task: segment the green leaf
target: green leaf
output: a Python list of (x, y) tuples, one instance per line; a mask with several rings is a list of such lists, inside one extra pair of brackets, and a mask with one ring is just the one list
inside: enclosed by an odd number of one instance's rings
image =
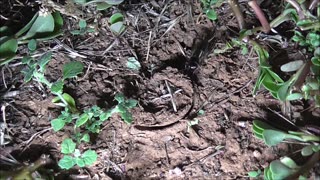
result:
[(89, 120), (89, 115), (86, 113), (83, 114), (77, 119), (76, 123), (76, 127), (79, 127), (84, 124)]
[(124, 16), (120, 13), (117, 13), (113, 14), (110, 18), (110, 24), (112, 25), (118, 22), (123, 22), (124, 18)]
[(67, 169), (67, 170), (73, 167), (76, 163), (73, 157), (66, 155), (58, 162), (59, 167), (63, 169)]
[(74, 143), (72, 139), (68, 138), (66, 139), (64, 139), (61, 145), (61, 152), (64, 154), (71, 154), (75, 151), (76, 143)]
[(136, 107), (136, 106), (138, 102), (139, 101), (132, 99), (128, 99), (130, 100), (125, 101), (124, 106), (129, 109), (129, 108), (133, 108)]
[(47, 53), (42, 56), (41, 57), (39, 63), (38, 63), (40, 68), (40, 72), (44, 72), (45, 70), (45, 66), (48, 64), (52, 57), (52, 52), (49, 52)]
[(277, 97), (282, 101), (285, 101), (287, 98), (289, 92), (290, 84), (291, 83), (287, 82), (283, 84), (279, 89), (277, 93)]
[(79, 21), (79, 25), (80, 29), (85, 29), (87, 26), (87, 24), (85, 20), (82, 19)]
[(76, 106), (74, 98), (70, 95), (66, 93), (65, 92), (62, 96), (66, 102), (67, 102), (69, 106), (73, 111), (76, 110)]
[(58, 81), (52, 84), (51, 88), (51, 92), (54, 94), (62, 94), (63, 90), (63, 88), (64, 84), (62, 80), (58, 80)]
[(309, 156), (313, 154), (314, 153), (313, 149), (313, 145), (309, 145), (309, 146), (304, 147), (301, 151), (302, 156)]
[(215, 10), (211, 9), (210, 9), (206, 11), (206, 14), (209, 19), (215, 21), (217, 18), (217, 14)]
[(274, 161), (272, 161), (270, 165), (270, 170), (272, 174), (272, 179), (284, 179), (289, 176), (293, 174), (295, 171), (291, 169), (282, 163), (280, 162), (282, 161), (276, 160)]
[(75, 3), (83, 5), (84, 4), (88, 1), (86, 0), (74, 0)]
[(97, 153), (95, 151), (91, 150), (88, 150), (84, 152), (81, 157), (84, 161), (86, 165), (92, 165), (97, 159)]
[(275, 130), (271, 130), (267, 129), (269, 130), (264, 130), (262, 136), (263, 134), (263, 138), (265, 142), (268, 146), (274, 146), (278, 144), (283, 141), (286, 137), (286, 133), (279, 131)]
[(314, 65), (319, 66), (320, 66), (320, 57), (312, 57), (311, 60)]
[(37, 45), (37, 41), (35, 39), (31, 39), (28, 43), (28, 49), (32, 52), (36, 50)]
[(112, 5), (105, 2), (101, 2), (96, 4), (97, 8), (97, 10), (101, 10), (99, 11), (105, 10), (111, 7), (112, 7)]
[(16, 52), (18, 47), (18, 43), (16, 39), (10, 39), (6, 41), (0, 45), (0, 59), (3, 58), (7, 58), (11, 56), (14, 56)]
[(119, 102), (117, 103), (121, 103), (125, 101), (125, 98), (123, 94), (119, 93), (117, 95), (116, 93), (115, 99)]
[(23, 34), (28, 31), (37, 18), (39, 14), (39, 13), (38, 11), (28, 23), (27, 25), (26, 25), (20, 30), (15, 34), (15, 37), (19, 37)]
[(258, 171), (250, 171), (248, 172), (248, 176), (252, 178), (256, 178), (260, 176), (261, 172), (260, 168)]
[(112, 111), (109, 111), (101, 113), (99, 117), (100, 121), (104, 121), (108, 119), (112, 116)]
[(129, 57), (127, 62), (127, 66), (129, 69), (136, 70), (140, 70), (141, 67), (140, 62), (135, 59), (135, 57)]
[(84, 67), (82, 63), (77, 61), (72, 61), (74, 62), (71, 62), (64, 64), (63, 69), (63, 79), (66, 79), (75, 77), (79, 74), (82, 73)]
[(81, 141), (83, 141), (89, 143), (90, 141), (90, 137), (88, 133), (86, 133), (86, 135), (85, 133), (81, 139)]
[(105, 2), (111, 5), (118, 5), (124, 1), (125, 0), (105, 0)]
[(125, 122), (129, 124), (132, 123), (133, 118), (131, 113), (127, 110), (123, 111), (120, 112), (121, 117)]
[(54, 28), (54, 19), (52, 15), (53, 14), (47, 14), (45, 15), (39, 15), (27, 33), (23, 38), (24, 39), (28, 39), (33, 37), (37, 34), (40, 33), (44, 33), (53, 32)]
[(26, 67), (26, 68), (22, 70), (22, 74), (24, 75), (24, 82), (29, 82), (33, 77), (34, 71), (35, 73), (35, 68), (33, 67)]
[(28, 64), (34, 59), (32, 57), (28, 56), (24, 56), (21, 61), (23, 65), (24, 64)]
[(86, 166), (85, 162), (82, 158), (78, 157), (76, 159), (75, 157), (76, 164), (80, 167), (85, 167)]
[(75, 30), (71, 31), (71, 34), (74, 35), (78, 35), (82, 34), (82, 31), (78, 30)]
[(55, 119), (51, 121), (51, 125), (54, 131), (56, 132), (62, 129), (65, 125), (65, 121), (63, 119), (57, 118), (59, 119)]
[(113, 24), (112, 23), (110, 27), (111, 31), (117, 34), (120, 34), (124, 31), (125, 27), (123, 22), (117, 22)]
[(303, 94), (299, 93), (291, 93), (293, 94), (289, 94), (287, 97), (288, 102), (289, 101), (298, 100), (303, 98)]
[(293, 72), (298, 70), (299, 69), (301, 68), (304, 63), (302, 60), (295, 60), (297, 61), (292, 61), (285, 64), (280, 67), (281, 71), (286, 72)]
[(281, 163), (285, 165), (291, 169), (296, 169), (300, 167), (290, 158), (286, 156), (280, 159)]

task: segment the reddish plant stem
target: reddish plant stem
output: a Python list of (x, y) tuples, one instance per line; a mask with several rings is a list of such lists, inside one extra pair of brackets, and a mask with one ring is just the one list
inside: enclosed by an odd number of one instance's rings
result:
[(238, 23), (239, 27), (241, 30), (244, 29), (245, 29), (245, 23), (243, 14), (240, 9), (239, 5), (238, 0), (228, 0), (228, 4), (229, 4), (233, 12), (234, 13)]
[(301, 7), (297, 1), (295, 0), (286, 0), (287, 2), (293, 6), (296, 10), (299, 16), (300, 21), (301, 20), (305, 19), (305, 16)]
[(264, 14), (259, 5), (258, 5), (256, 0), (253, 0), (248, 2), (249, 6), (253, 9), (263, 28), (263, 32), (267, 33), (271, 30), (270, 25), (267, 20)]

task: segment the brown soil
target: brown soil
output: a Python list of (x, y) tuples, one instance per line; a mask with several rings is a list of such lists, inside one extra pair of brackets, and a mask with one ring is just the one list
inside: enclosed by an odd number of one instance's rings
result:
[[(255, 138), (251, 132), (252, 120), (273, 118), (275, 122), (281, 118), (268, 109), (280, 112), (281, 104), (275, 100), (264, 90), (260, 91), (256, 97), (251, 96), (257, 73), (257, 59), (251, 53), (244, 56), (236, 49), (222, 55), (212, 54), (213, 49), (223, 47), (223, 45), (233, 33), (231, 29), (237, 26), (236, 20), (230, 14), (231, 10), (226, 5), (223, 12), (219, 12), (219, 20), (215, 23), (209, 20), (201, 13), (200, 4), (181, 1), (171, 1), (165, 4), (160, 1), (140, 2), (132, 1), (119, 7), (126, 16), (127, 31), (119, 38), (112, 35), (107, 26), (109, 13), (101, 13), (93, 18), (88, 16), (87, 22), (97, 27), (97, 32), (83, 36), (72, 36), (69, 32), (78, 22), (74, 19), (64, 16), (66, 27), (64, 36), (57, 38), (62, 42), (87, 58), (70, 58), (65, 48), (60, 48), (55, 51), (46, 74), (51, 81), (60, 78), (62, 64), (72, 60), (82, 61), (86, 66), (85, 71), (79, 78), (66, 82), (65, 91), (73, 96), (79, 109), (86, 109), (95, 104), (107, 110), (117, 104), (114, 100), (115, 93), (122, 92), (128, 97), (138, 100), (138, 106), (131, 110), (135, 121), (130, 125), (124, 123), (119, 116), (114, 116), (104, 124), (102, 132), (94, 138), (93, 142), (82, 147), (96, 150), (100, 157), (92, 167), (66, 172), (57, 171), (57, 175), (66, 174), (75, 179), (157, 179), (247, 179), (247, 171), (262, 169), (271, 161), (286, 153), (291, 146), (286, 144), (271, 148), (266, 147), (263, 142)], [(58, 116), (61, 109), (51, 103), (52, 96), (49, 91), (35, 82), (23, 83), (23, 78), (20, 72), (22, 65), (13, 63), (7, 67), (3, 67), (4, 76), (0, 81), (2, 96), (1, 105), (6, 106), (6, 121), (10, 130), (11, 141), (2, 150), (15, 154), (15, 158), (22, 162), (32, 162), (43, 154), (48, 154), (56, 163), (61, 157), (59, 151), (61, 140), (69, 135), (67, 130), (55, 133), (50, 129), (50, 120)], [(136, 57), (142, 66), (141, 71), (133, 71), (126, 67), (127, 57)], [(57, 44), (54, 40), (40, 45), (39, 53), (47, 51), (49, 46), (54, 48)], [(176, 107), (175, 113), (168, 89), (173, 93), (173, 100)], [(191, 127), (187, 123), (197, 119), (199, 123)], [(297, 112), (307, 108), (300, 104)], [(199, 110), (204, 110), (204, 115), (197, 115)], [(200, 57), (198, 51), (207, 51)], [(18, 51), (23, 55), (25, 46)], [(151, 12), (160, 14), (163, 10), (162, 16), (158, 16)], [(4, 77), (7, 88), (4, 88)], [(13, 91), (18, 93), (10, 96)], [(111, 46), (110, 50), (106, 51)]]

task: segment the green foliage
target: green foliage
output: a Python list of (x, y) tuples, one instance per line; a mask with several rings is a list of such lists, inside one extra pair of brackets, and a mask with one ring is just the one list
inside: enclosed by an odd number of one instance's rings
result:
[(132, 121), (132, 115), (129, 111), (129, 109), (133, 108), (137, 105), (137, 101), (133, 99), (125, 99), (124, 95), (122, 94), (117, 94), (115, 97), (115, 98), (118, 102), (118, 105), (110, 112), (115, 113), (119, 113), (121, 117), (126, 123), (130, 124)]
[(217, 20), (217, 16), (218, 18), (216, 11), (215, 12), (214, 8), (219, 7), (220, 7), (223, 2), (222, 0), (201, 0), (202, 6), (203, 6), (203, 10), (206, 15), (209, 19), (214, 21)]
[(41, 13), (37, 12), (34, 16), (29, 23), (16, 33), (14, 34), (8, 30), (10, 28), (5, 26), (0, 28), (3, 33), (1, 31), (0, 42), (0, 66), (9, 62), (14, 58), (18, 48), (18, 44), (28, 43), (28, 47), (30, 51), (36, 51), (36, 42), (39, 41), (49, 40), (62, 34), (61, 28), (63, 24), (62, 18), (59, 12), (47, 13)]
[(87, 27), (87, 24), (85, 20), (81, 19), (79, 22), (79, 28), (80, 28), (79, 30), (75, 30), (71, 31), (71, 34), (76, 35), (83, 35), (87, 33), (91, 33), (95, 31), (95, 29), (90, 27)]
[(125, 28), (124, 21), (124, 16), (120, 13), (117, 13), (113, 14), (110, 18), (110, 30), (114, 33), (118, 35), (122, 33), (123, 32)]
[(135, 59), (137, 58), (134, 57), (129, 57), (127, 61), (127, 67), (130, 69), (139, 71), (141, 67), (141, 65), (139, 61)]
[(260, 169), (256, 171), (250, 171), (248, 172), (248, 176), (251, 178), (258, 178), (261, 174), (262, 173)]
[[(310, 156), (314, 154), (320, 152), (320, 147), (319, 143), (320, 141), (320, 137), (313, 135), (307, 134), (303, 132), (290, 131), (286, 132), (280, 130), (266, 123), (261, 121), (255, 120), (253, 123), (253, 127), (252, 129), (254, 134), (257, 138), (261, 139), (269, 146), (274, 146), (286, 140), (291, 140), (309, 143), (312, 143), (309, 145), (304, 147), (301, 151), (301, 156)], [(276, 160), (271, 162), (271, 163), (268, 167), (264, 169), (264, 177), (269, 180), (276, 179), (284, 179), (290, 177), (294, 175), (304, 173), (305, 167), (296, 165), (295, 161), (288, 157), (284, 157), (280, 160)]]
[(97, 154), (96, 152), (92, 150), (89, 150), (85, 151), (82, 155), (79, 149), (76, 149), (76, 143), (74, 143), (72, 139), (68, 138), (64, 140), (61, 145), (61, 151), (64, 155), (62, 159), (59, 161), (58, 165), (63, 169), (69, 169), (73, 167), (74, 165), (78, 165), (79, 167), (83, 167), (92, 165), (97, 159)]

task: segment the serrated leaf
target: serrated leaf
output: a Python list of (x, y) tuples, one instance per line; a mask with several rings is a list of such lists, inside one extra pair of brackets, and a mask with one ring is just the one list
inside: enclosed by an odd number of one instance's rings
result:
[(64, 84), (62, 80), (58, 80), (58, 81), (52, 84), (51, 88), (51, 92), (54, 94), (61, 94), (62, 93)]
[(116, 23), (119, 22), (123, 22), (124, 18), (124, 16), (120, 13), (117, 13), (113, 14), (110, 18), (110, 23), (111, 25)]
[(280, 67), (281, 71), (286, 72), (293, 72), (298, 70), (304, 63), (302, 60), (295, 60), (297, 61), (292, 61), (285, 64)]
[(45, 70), (46, 65), (48, 64), (52, 57), (52, 52), (49, 52), (47, 53), (42, 56), (41, 57), (39, 63), (38, 63), (40, 68), (40, 72), (44, 72)]
[(71, 168), (75, 165), (75, 161), (73, 157), (66, 155), (58, 162), (59, 167), (63, 169), (67, 169), (67, 170)]
[(63, 79), (66, 79), (75, 77), (79, 74), (83, 72), (83, 69), (84, 67), (82, 63), (77, 61), (73, 61), (75, 62), (70, 62), (65, 64), (63, 67)]
[(75, 158), (75, 160), (76, 164), (80, 167), (85, 167), (86, 166), (85, 162), (82, 158), (79, 157)]
[(85, 163), (85, 165), (89, 165), (89, 166), (93, 164), (95, 161), (96, 163), (97, 157), (97, 153), (95, 151), (91, 150), (88, 150), (84, 152), (81, 157)]
[(84, 124), (89, 120), (89, 116), (86, 112), (85, 114), (83, 114), (77, 119), (76, 123), (76, 127), (79, 127)]
[(117, 103), (121, 103), (125, 101), (125, 98), (123, 94), (119, 93), (115, 95), (115, 99), (119, 102)]
[(64, 154), (71, 154), (75, 151), (76, 143), (74, 143), (72, 139), (68, 138), (66, 139), (64, 139), (61, 145), (61, 152)]
[(108, 119), (112, 116), (112, 111), (109, 111), (101, 113), (99, 117), (100, 121), (104, 121)]
[(83, 141), (89, 143), (90, 141), (90, 137), (88, 133), (86, 133), (86, 135), (85, 133), (81, 139), (81, 141)]
[(51, 121), (51, 125), (54, 131), (56, 132), (62, 129), (65, 125), (65, 121), (63, 119), (57, 118), (59, 119), (55, 119)]
[(127, 66), (129, 69), (136, 70), (140, 70), (141, 67), (140, 62), (135, 59), (135, 57), (129, 57), (127, 61)]
[(127, 110), (123, 110), (125, 111), (120, 111), (121, 118), (127, 123), (129, 124), (132, 123), (133, 118), (131, 113)]
[(48, 14), (44, 15), (39, 15), (29, 30), (24, 38), (24, 39), (28, 39), (33, 37), (38, 33), (44, 33), (53, 32), (54, 28), (54, 19), (52, 15), (53, 14)]

